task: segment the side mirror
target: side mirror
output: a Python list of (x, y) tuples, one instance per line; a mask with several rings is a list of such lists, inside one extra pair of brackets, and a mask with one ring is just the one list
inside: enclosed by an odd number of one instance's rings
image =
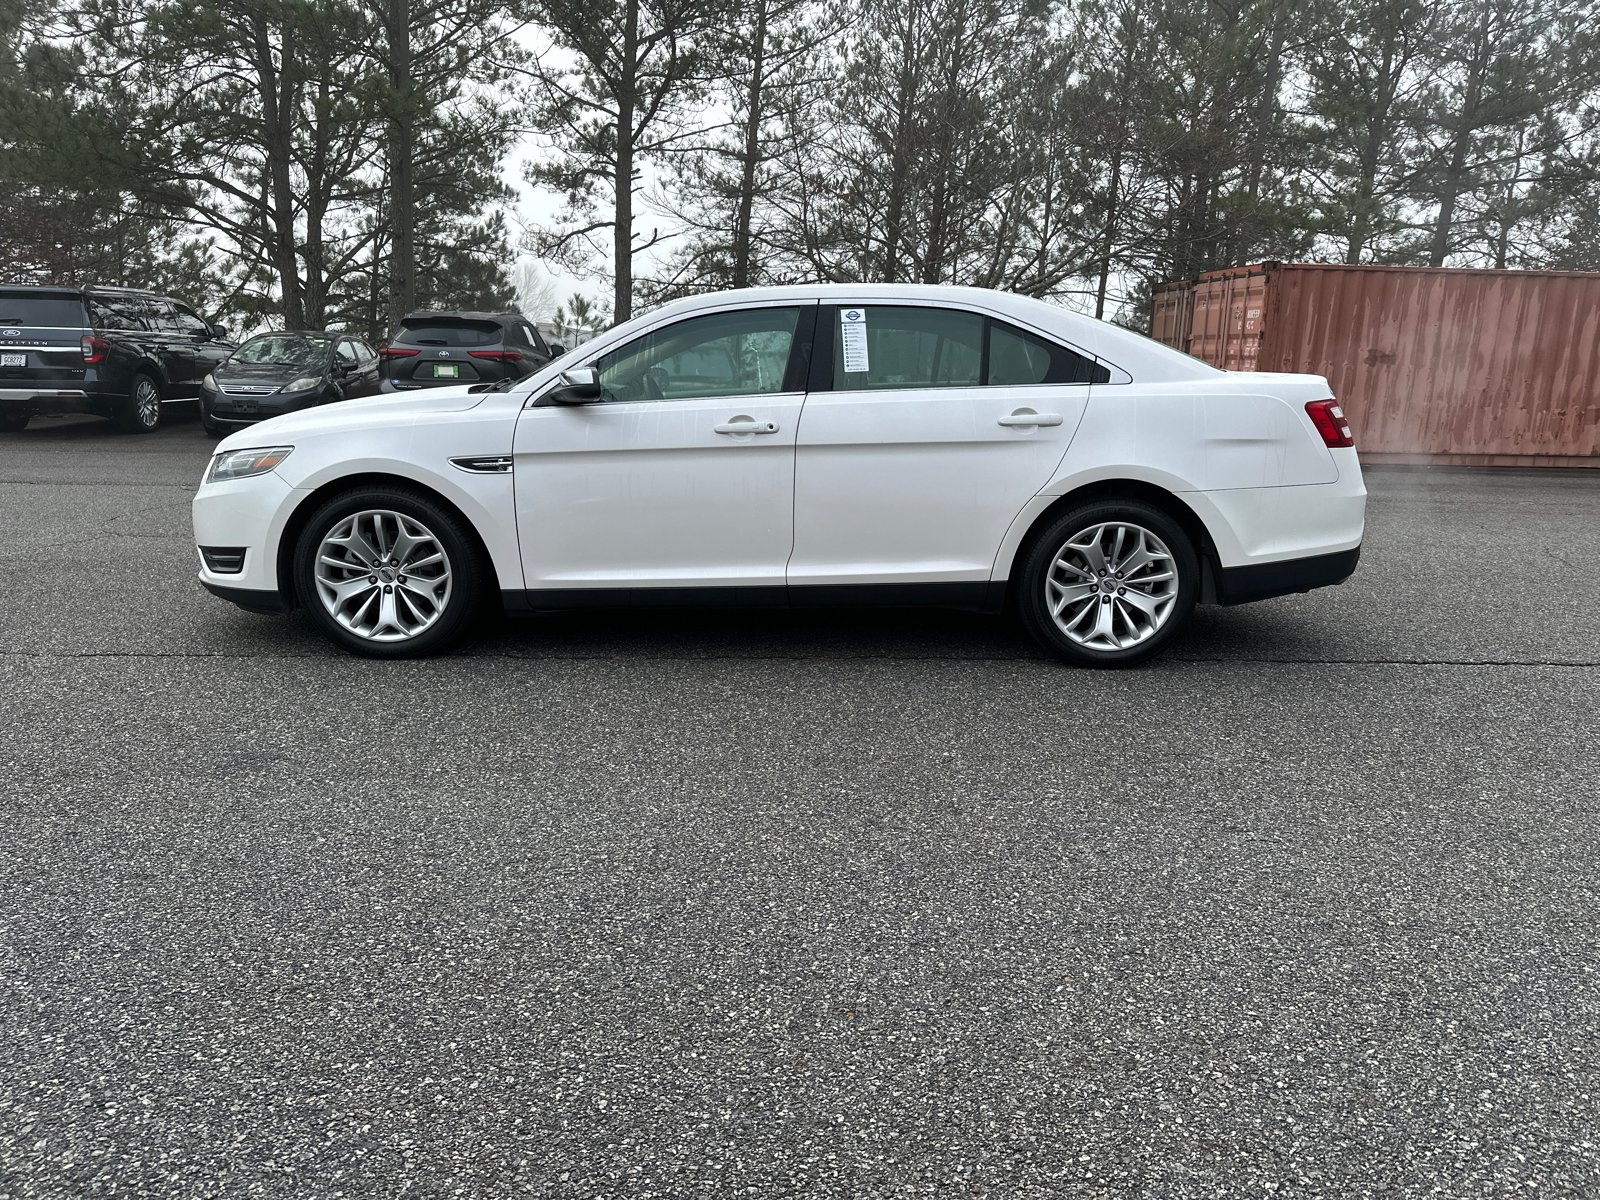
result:
[(561, 344), (549, 343), (548, 348), (553, 359), (561, 356), (567, 353), (567, 348)]
[(593, 403), (601, 399), (601, 389), (597, 369), (590, 367), (572, 369), (561, 373), (556, 387), (546, 393), (536, 402), (537, 406), (549, 406), (562, 405), (571, 406)]
[(214, 340), (224, 340), (227, 335), (227, 328), (220, 324), (214, 324), (209, 327), (209, 336)]

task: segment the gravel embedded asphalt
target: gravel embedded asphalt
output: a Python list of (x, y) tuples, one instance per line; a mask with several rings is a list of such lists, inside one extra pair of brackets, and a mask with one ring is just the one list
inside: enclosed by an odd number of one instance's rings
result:
[(1236, 609), (1206, 609), (1161, 661), (1120, 674), (1065, 669), (1000, 620), (950, 613), (588, 614), (503, 623), (444, 659), (382, 664), (343, 656), (296, 617), (253, 617), (209, 596), (197, 585), (187, 506), (212, 445), (190, 418), (143, 439), (89, 419), (46, 421), (0, 439), (0, 1084), (0, 1197), (1423, 1197), (1600, 1195), (1599, 867), (1600, 473), (1373, 470), (1365, 559), (1346, 586)]

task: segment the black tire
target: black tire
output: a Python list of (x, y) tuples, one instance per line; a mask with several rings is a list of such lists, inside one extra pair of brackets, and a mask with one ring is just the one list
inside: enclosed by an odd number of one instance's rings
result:
[[(1148, 660), (1165, 649), (1189, 618), (1199, 596), (1200, 568), (1195, 548), (1181, 526), (1165, 512), (1143, 501), (1121, 497), (1102, 497), (1085, 503), (1058, 517), (1031, 539), (1018, 574), (1018, 613), (1026, 629), (1042, 645), (1072, 664), (1102, 668), (1129, 667)], [(1126, 539), (1144, 531), (1136, 549), (1159, 559), (1118, 575), (1108, 552), (1117, 549), (1117, 529), (1123, 530), (1122, 563), (1138, 562), (1140, 556)], [(1071, 544), (1087, 545), (1102, 561), (1098, 570), (1090, 556)], [(1062, 600), (1061, 620), (1051, 613), (1051, 598)], [(1176, 575), (1175, 588), (1165, 575), (1169, 562)], [(1105, 527), (1097, 539), (1087, 536), (1098, 526)]]
[[(392, 659), (420, 657), (441, 651), (465, 634), (479, 613), (489, 575), (476, 542), (458, 518), (427, 493), (403, 487), (361, 487), (328, 500), (313, 514), (300, 535), (294, 554), (294, 580), (299, 601), (319, 628), (336, 643), (351, 652), (366, 657)], [(343, 624), (330, 609), (315, 575), (322, 540), (347, 518), (374, 511), (405, 516), (425, 530), (443, 553), (451, 580), (447, 595), (432, 622), (413, 636), (397, 640), (377, 640)], [(419, 610), (411, 591), (385, 578), (375, 588), (406, 593), (393, 601), (398, 609), (405, 598), (413, 615)], [(405, 576), (390, 568), (397, 581)], [(382, 604), (381, 592), (373, 598)]]
[(25, 412), (15, 413), (0, 414), (0, 432), (11, 433), (18, 433), (24, 430), (30, 421), (32, 414)]
[(133, 376), (130, 386), (130, 397), (117, 406), (116, 420), (119, 427), (125, 432), (137, 434), (149, 434), (159, 428), (162, 420), (162, 405), (160, 387), (157, 381), (147, 374), (140, 373)]

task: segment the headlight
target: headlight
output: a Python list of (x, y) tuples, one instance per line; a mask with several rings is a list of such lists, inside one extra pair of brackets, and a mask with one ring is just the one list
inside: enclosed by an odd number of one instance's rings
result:
[(220, 453), (212, 458), (205, 482), (215, 482), (255, 476), (269, 472), (286, 459), (293, 451), (292, 445), (266, 448), (253, 448)]
[(289, 383), (283, 390), (289, 392), (307, 390), (320, 384), (324, 380), (322, 375), (309, 375), (297, 379)]
[(208, 373), (203, 379), (202, 384), (204, 389), (214, 392), (218, 390), (215, 378), (213, 374)]

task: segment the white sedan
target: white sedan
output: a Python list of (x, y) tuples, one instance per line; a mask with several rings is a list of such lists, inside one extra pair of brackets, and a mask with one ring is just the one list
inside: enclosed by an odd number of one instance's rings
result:
[(362, 655), (404, 658), (449, 644), (495, 594), (508, 612), (657, 605), (817, 606), (930, 604), (996, 613), (1009, 603), (1041, 644), (1077, 664), (1121, 667), (1149, 658), (1172, 640), (1198, 603), (1234, 604), (1339, 583), (1356, 569), (1366, 494), (1348, 426), (1323, 377), (1222, 371), (1133, 333), (1017, 295), (974, 289), (896, 285), (816, 285), (710, 294), (673, 304), (611, 330), (503, 392), (455, 388), (357, 400), (276, 417), (222, 441), (192, 504), (203, 585), (252, 612), (304, 609), (335, 642)]

